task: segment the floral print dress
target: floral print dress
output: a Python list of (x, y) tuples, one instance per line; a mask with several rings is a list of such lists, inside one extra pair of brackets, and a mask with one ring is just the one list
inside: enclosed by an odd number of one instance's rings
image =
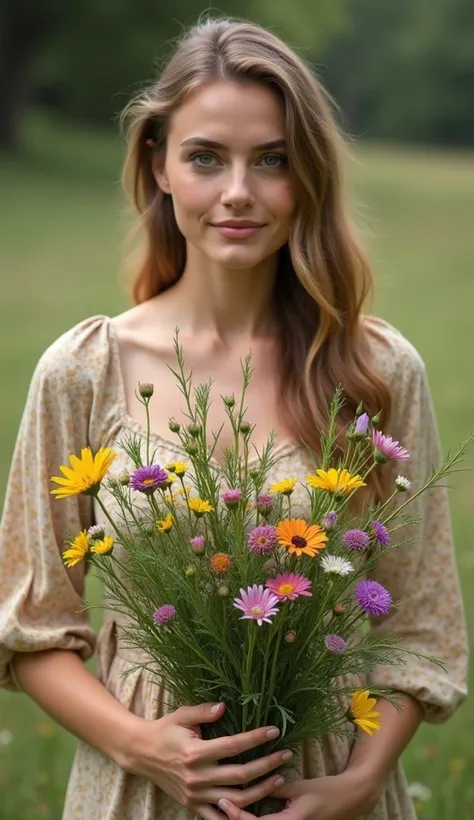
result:
[[(80, 611), (84, 589), (84, 564), (66, 570), (62, 558), (65, 529), (79, 531), (103, 520), (91, 497), (75, 496), (59, 502), (50, 495), (50, 478), (73, 452), (79, 453), (82, 447), (116, 446), (119, 453), (110, 472), (119, 474), (130, 466), (125, 453), (116, 445), (127, 431), (145, 436), (145, 430), (127, 413), (117, 340), (112, 319), (98, 315), (84, 321), (63, 335), (44, 353), (34, 373), (14, 453), (3, 514), (0, 542), (0, 686), (17, 689), (11, 662), (15, 653), (61, 648), (75, 651), (86, 661), (96, 648), (100, 681), (129, 711), (153, 720), (163, 715), (169, 702), (165, 688), (156, 686), (146, 672), (139, 669), (125, 678), (121, 674), (141, 658), (139, 652), (128, 647), (121, 638), (122, 615), (106, 611), (98, 639), (93, 632), (86, 613)], [(353, 683), (388, 685), (419, 700), (427, 722), (444, 722), (466, 696), (467, 641), (453, 546), (446, 490), (439, 486), (415, 501), (410, 510), (423, 518), (421, 524), (413, 526), (414, 546), (386, 553), (378, 562), (374, 576), (401, 603), (383, 623), (401, 637), (405, 646), (444, 660), (447, 671), (410, 655), (402, 668), (380, 668), (366, 680)], [(413, 457), (402, 468), (416, 490), (441, 458), (435, 419), (423, 362), (411, 344), (387, 322), (367, 316), (374, 362), (393, 392), (393, 415), (389, 433), (403, 442)], [(193, 812), (179, 805), (147, 779), (125, 773), (114, 762), (84, 742), (78, 743), (65, 802), (63, 820), (192, 820)], [(327, 737), (322, 745), (307, 741), (293, 760), (296, 776), (309, 778), (342, 772), (349, 762), (353, 741)], [(389, 774), (380, 802), (365, 820), (414, 820), (415, 814), (401, 766), (398, 762)], [(271, 481), (293, 476), (303, 480), (311, 469), (304, 449), (297, 441), (278, 444), (279, 459)], [(157, 461), (162, 464), (185, 457), (180, 445), (153, 435)], [(304, 494), (294, 498), (304, 515)], [(107, 498), (110, 513), (114, 515), (113, 499)]]

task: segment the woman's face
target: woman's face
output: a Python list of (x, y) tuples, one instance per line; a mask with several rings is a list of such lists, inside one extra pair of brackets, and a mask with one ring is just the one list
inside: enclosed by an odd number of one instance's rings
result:
[(288, 167), (285, 136), (285, 118), (283, 104), (271, 90), (260, 84), (215, 81), (195, 90), (171, 118), (165, 157), (155, 157), (154, 171), (157, 182), (163, 191), (171, 195), (177, 224), (188, 243), (212, 261), (227, 268), (244, 269), (254, 267), (277, 252), (288, 240), (295, 203), (294, 183)]

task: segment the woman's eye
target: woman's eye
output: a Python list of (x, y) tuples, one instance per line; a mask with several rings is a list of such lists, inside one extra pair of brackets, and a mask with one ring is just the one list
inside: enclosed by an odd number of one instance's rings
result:
[(189, 160), (195, 167), (200, 168), (204, 168), (211, 167), (212, 163), (215, 158), (213, 154), (209, 152), (200, 152), (194, 154), (190, 156)]
[(281, 154), (268, 154), (261, 159), (264, 160), (264, 165), (269, 168), (277, 168), (286, 167), (288, 163), (287, 157), (286, 157)]

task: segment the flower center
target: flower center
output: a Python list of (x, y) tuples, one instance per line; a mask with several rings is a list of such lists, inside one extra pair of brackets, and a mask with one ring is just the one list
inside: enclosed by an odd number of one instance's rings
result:
[(146, 478), (148, 479), (144, 479), (142, 483), (146, 485), (151, 485), (155, 483), (155, 479), (153, 478)]
[(294, 535), (291, 540), (291, 542), (295, 547), (299, 548), (303, 548), (307, 546), (307, 542), (305, 538), (299, 535)]
[(264, 545), (268, 543), (268, 539), (264, 536), (260, 536), (258, 539), (258, 543)]
[(295, 588), (293, 584), (289, 583), (284, 583), (279, 586), (279, 592), (282, 594), (289, 594), (293, 592)]
[(261, 617), (264, 613), (263, 607), (256, 605), (252, 607), (251, 607), (250, 611), (252, 616), (256, 618), (257, 618)]

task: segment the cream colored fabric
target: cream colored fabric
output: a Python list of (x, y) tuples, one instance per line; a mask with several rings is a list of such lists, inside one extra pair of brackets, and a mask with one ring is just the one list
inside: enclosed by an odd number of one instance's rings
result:
[[(0, 685), (15, 689), (10, 663), (14, 653), (57, 648), (74, 649), (86, 660), (93, 652), (96, 640), (85, 613), (80, 613), (84, 581), (82, 564), (66, 571), (61, 558), (65, 528), (76, 531), (102, 519), (87, 496), (58, 501), (50, 495), (50, 478), (72, 453), (84, 447), (114, 446), (127, 431), (145, 436), (144, 430), (128, 415), (124, 401), (117, 342), (110, 320), (102, 315), (84, 321), (58, 339), (41, 358), (33, 377), (13, 459), (1, 527), (0, 554)], [(438, 488), (422, 498), (413, 511), (423, 515), (423, 524), (413, 528), (418, 543), (405, 549), (391, 552), (379, 562), (375, 575), (402, 604), (384, 624), (402, 636), (406, 645), (445, 660), (447, 672), (413, 658), (399, 669), (382, 669), (372, 677), (374, 683), (386, 683), (421, 700), (428, 721), (440, 722), (448, 718), (466, 695), (466, 638), (445, 489)], [(417, 487), (440, 457), (437, 431), (423, 363), (413, 347), (389, 324), (372, 318), (368, 324), (374, 330), (373, 349), (376, 364), (390, 385), (395, 399), (390, 433), (407, 447), (413, 456), (407, 464), (384, 468), (404, 473)], [(70, 779), (63, 820), (191, 820), (192, 815), (146, 780), (123, 773), (112, 761), (80, 741)], [(120, 639), (120, 618), (107, 611), (97, 645), (99, 676), (113, 695), (136, 714), (157, 719), (167, 704), (166, 694), (141, 670), (122, 678), (121, 674), (138, 658)], [(323, 746), (306, 743), (295, 763), (298, 776), (313, 777), (340, 772), (346, 767), (351, 751), (350, 741), (327, 738)], [(415, 817), (401, 768), (398, 764), (389, 776), (383, 796), (369, 820), (410, 820)], [(304, 479), (310, 469), (305, 452), (297, 443), (286, 442), (279, 446), (279, 460), (271, 480), (294, 476)], [(185, 455), (177, 444), (154, 435), (157, 461), (164, 463)], [(111, 472), (118, 474), (131, 465), (121, 450)], [(296, 494), (295, 501), (304, 513), (304, 496)]]

